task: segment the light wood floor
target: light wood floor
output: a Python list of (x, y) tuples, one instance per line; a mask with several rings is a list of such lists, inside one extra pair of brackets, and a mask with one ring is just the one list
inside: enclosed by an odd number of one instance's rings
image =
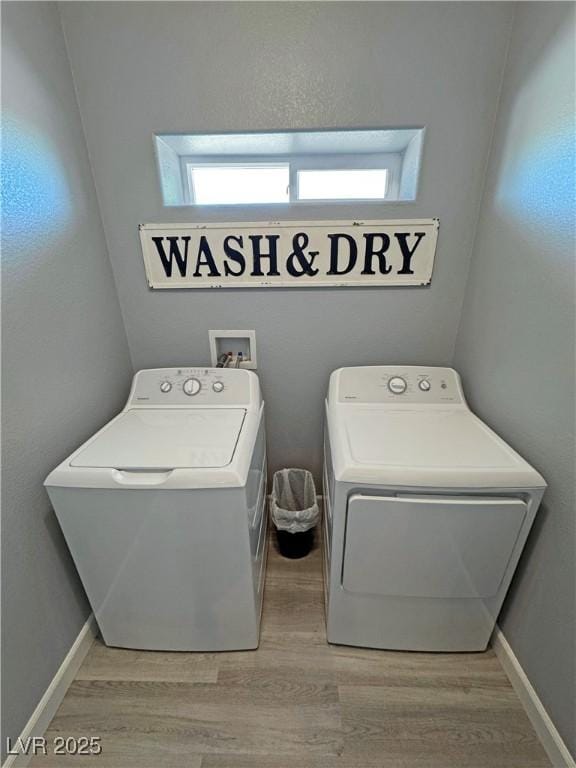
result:
[(94, 644), (46, 734), (49, 742), (56, 736), (100, 735), (103, 753), (96, 757), (36, 757), (31, 764), (34, 768), (92, 765), (96, 768), (403, 768), (543, 768), (550, 765), (519, 702), (492, 651), (481, 654), (425, 654), (386, 652), (327, 646), (325, 639), (320, 549), (301, 561), (288, 561), (278, 555), (273, 541), (270, 546), (260, 649), (248, 652), (212, 654), (138, 652), (106, 648), (99, 640)]

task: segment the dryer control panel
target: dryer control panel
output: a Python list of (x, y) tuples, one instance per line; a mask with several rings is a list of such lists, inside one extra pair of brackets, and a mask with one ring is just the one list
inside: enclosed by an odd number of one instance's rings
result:
[(127, 407), (144, 406), (149, 408), (166, 406), (191, 408), (197, 406), (209, 407), (222, 406), (245, 406), (259, 399), (258, 379), (254, 373), (240, 369), (224, 369), (204, 367), (189, 367), (185, 368), (175, 368), (142, 370), (135, 375)]
[(329, 398), (341, 403), (432, 404), (465, 404), (460, 379), (456, 371), (450, 368), (410, 366), (368, 366), (344, 368), (336, 371), (331, 376)]

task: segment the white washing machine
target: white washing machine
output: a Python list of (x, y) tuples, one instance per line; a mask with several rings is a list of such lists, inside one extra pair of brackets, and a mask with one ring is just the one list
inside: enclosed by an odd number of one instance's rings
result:
[(242, 369), (184, 368), (139, 371), (134, 378), (128, 401), (123, 411), (56, 468), (44, 481), (106, 644), (135, 649), (199, 651), (250, 649), (258, 646), (266, 552), (266, 457), (264, 411), (257, 375)]
[(324, 486), (324, 555), (328, 642), (377, 648), (422, 651), (478, 651), (485, 650), (546, 486), (543, 477), (468, 409), (457, 372), (448, 368), (392, 366), (342, 368), (331, 375), (326, 410)]

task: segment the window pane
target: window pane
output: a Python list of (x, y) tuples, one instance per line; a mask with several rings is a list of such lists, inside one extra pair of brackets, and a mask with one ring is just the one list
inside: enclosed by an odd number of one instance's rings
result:
[(387, 183), (387, 169), (356, 169), (354, 170), (304, 170), (298, 172), (298, 200), (380, 200), (385, 198)]
[(289, 165), (251, 167), (250, 166), (230, 165), (228, 166), (189, 166), (190, 182), (192, 187), (195, 203), (205, 205), (256, 203), (289, 203)]

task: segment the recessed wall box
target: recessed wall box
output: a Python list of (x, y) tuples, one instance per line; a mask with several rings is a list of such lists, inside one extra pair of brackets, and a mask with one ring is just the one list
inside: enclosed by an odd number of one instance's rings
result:
[(211, 359), (212, 366), (216, 367), (218, 360), (221, 355), (231, 352), (233, 357), (229, 367), (235, 366), (238, 353), (242, 354), (241, 368), (252, 369), (257, 369), (256, 339), (254, 330), (209, 330), (209, 336)]

